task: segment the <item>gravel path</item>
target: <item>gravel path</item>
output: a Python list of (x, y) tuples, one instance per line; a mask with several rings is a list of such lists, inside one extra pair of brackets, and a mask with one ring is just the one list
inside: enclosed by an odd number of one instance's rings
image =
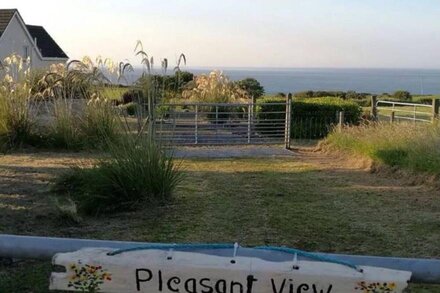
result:
[(254, 146), (220, 146), (188, 147), (179, 147), (174, 150), (174, 156), (181, 158), (224, 158), (247, 157), (288, 157), (295, 156), (295, 152), (286, 149), (281, 146), (272, 146), (264, 145), (258, 146), (252, 145)]

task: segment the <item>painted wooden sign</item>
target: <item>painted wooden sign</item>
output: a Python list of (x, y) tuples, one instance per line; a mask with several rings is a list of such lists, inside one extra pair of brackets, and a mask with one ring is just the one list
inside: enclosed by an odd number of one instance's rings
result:
[(334, 263), (297, 260), (293, 262), (270, 262), (258, 258), (242, 257), (229, 258), (190, 252), (173, 252), (158, 250), (148, 250), (136, 251), (115, 255), (108, 255), (111, 249), (90, 248), (71, 253), (56, 254), (53, 259), (54, 264), (66, 267), (66, 273), (51, 273), (50, 290), (61, 290), (87, 292), (159, 292), (172, 293), (176, 292), (185, 293), (299, 293), (303, 292), (318, 293), (371, 292), (402, 292), (411, 276), (410, 272), (371, 267), (362, 267), (360, 271), (344, 265)]

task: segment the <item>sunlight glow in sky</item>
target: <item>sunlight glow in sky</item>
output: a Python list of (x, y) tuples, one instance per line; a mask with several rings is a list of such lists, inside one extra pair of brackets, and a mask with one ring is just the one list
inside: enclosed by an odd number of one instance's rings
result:
[(167, 56), (172, 64), (182, 51), (188, 57), (188, 66), (225, 67), (359, 67), (400, 68), (440, 68), (440, 1), (436, 0), (218, 0), (68, 0), (1, 0), (0, 8), (18, 8), (26, 23), (43, 25), (71, 58), (77, 58), (84, 55), (110, 57), (115, 60), (135, 60), (133, 50), (137, 40), (142, 40), (146, 51), (158, 60)]

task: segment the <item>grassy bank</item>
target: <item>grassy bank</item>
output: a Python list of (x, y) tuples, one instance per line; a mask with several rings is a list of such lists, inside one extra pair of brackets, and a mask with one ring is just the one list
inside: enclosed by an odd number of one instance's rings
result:
[(355, 127), (347, 127), (340, 133), (336, 131), (330, 134), (325, 141), (325, 145), (335, 149), (358, 154), (363, 155), (377, 162), (390, 166), (396, 166), (415, 171), (428, 173), (438, 175), (440, 174), (440, 126), (428, 124), (400, 123), (391, 124), (389, 123), (377, 123)]

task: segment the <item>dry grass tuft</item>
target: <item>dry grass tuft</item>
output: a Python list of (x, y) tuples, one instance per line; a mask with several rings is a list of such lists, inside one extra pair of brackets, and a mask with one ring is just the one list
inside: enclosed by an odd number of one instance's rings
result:
[(397, 169), (403, 168), (410, 171), (423, 172), (434, 175), (440, 175), (440, 128), (438, 124), (433, 125), (406, 123), (391, 124), (387, 123), (377, 123), (373, 124), (353, 127), (347, 127), (340, 133), (334, 130), (324, 142), (322, 147), (332, 150), (337, 150), (365, 156), (377, 163)]

